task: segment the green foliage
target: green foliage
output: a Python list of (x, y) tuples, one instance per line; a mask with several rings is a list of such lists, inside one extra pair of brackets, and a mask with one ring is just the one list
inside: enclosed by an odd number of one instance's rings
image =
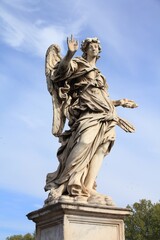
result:
[(24, 235), (14, 235), (6, 238), (6, 240), (35, 240), (35, 234), (32, 234), (28, 233)]
[[(135, 202), (132, 206), (126, 206), (131, 209), (132, 213), (132, 215), (126, 218), (125, 221), (125, 232), (126, 240), (160, 240), (160, 202), (154, 204), (149, 200), (142, 199), (139, 203)], [(17, 235), (11, 236), (6, 238), (6, 240), (35, 240), (35, 234), (28, 234), (30, 233), (23, 235)]]
[(150, 200), (141, 199), (139, 203), (134, 203), (133, 206), (126, 206), (131, 209), (133, 214), (125, 219), (125, 232), (126, 240), (160, 240), (160, 202), (156, 203), (157, 204), (152, 204)]

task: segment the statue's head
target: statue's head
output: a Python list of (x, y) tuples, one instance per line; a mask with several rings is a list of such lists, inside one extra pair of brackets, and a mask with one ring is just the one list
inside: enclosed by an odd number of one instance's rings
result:
[(96, 57), (97, 59), (100, 57), (99, 54), (101, 52), (101, 48), (100, 41), (99, 42), (98, 38), (94, 37), (95, 38), (87, 38), (83, 41), (82, 41), (81, 45), (81, 49), (83, 53), (82, 56), (84, 59), (87, 59), (87, 53), (90, 46), (91, 45), (95, 44), (96, 46), (97, 44), (98, 50), (98, 55)]

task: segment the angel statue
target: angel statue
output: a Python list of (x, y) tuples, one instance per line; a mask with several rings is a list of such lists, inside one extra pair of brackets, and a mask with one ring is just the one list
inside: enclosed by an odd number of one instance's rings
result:
[[(71, 34), (71, 38), (67, 38), (67, 43), (68, 49), (64, 58), (61, 57), (59, 46), (54, 44), (49, 47), (46, 53), (46, 76), (48, 89), (52, 97), (53, 105), (53, 126), (52, 131), (54, 136), (59, 137), (61, 145), (57, 153), (59, 164), (58, 169), (54, 172), (47, 175), (45, 191), (50, 191), (47, 199), (45, 202), (46, 205), (51, 204), (59, 200), (69, 199), (75, 201), (97, 202), (108, 205), (113, 205), (112, 199), (108, 196), (102, 195), (96, 191), (96, 178), (104, 158), (111, 150), (115, 140), (115, 126), (117, 125), (127, 132), (134, 132), (134, 127), (125, 120), (117, 116), (115, 107), (120, 106), (130, 108), (134, 108), (138, 106), (134, 101), (126, 99), (116, 100), (110, 100), (108, 93), (108, 86), (104, 77), (96, 66), (96, 63), (100, 56), (101, 48), (100, 41), (96, 38), (87, 38), (81, 43), (82, 57), (73, 57), (78, 49), (78, 42)], [(64, 130), (65, 119), (68, 119), (69, 130)]]

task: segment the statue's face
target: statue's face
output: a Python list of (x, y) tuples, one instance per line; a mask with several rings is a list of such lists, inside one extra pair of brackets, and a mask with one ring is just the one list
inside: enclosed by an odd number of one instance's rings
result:
[(87, 56), (93, 57), (97, 57), (99, 53), (99, 47), (98, 43), (90, 43), (87, 50)]

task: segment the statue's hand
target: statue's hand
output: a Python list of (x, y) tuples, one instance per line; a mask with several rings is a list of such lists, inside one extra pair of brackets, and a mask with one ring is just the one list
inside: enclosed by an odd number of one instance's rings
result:
[(121, 99), (120, 101), (120, 105), (123, 107), (128, 108), (135, 108), (139, 106), (132, 100), (125, 99)]
[(76, 52), (78, 49), (78, 41), (74, 39), (72, 35), (71, 36), (70, 40), (69, 38), (67, 38), (68, 50), (72, 52)]

